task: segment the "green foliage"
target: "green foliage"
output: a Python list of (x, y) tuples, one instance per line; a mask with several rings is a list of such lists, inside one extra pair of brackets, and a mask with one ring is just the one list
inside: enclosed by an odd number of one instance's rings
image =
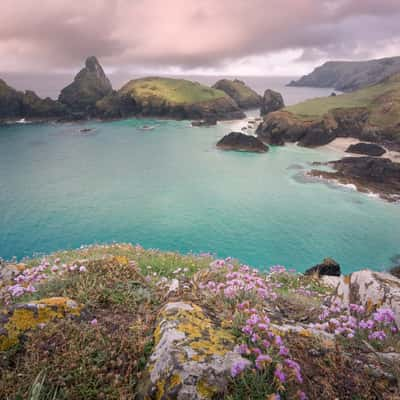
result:
[(145, 78), (132, 80), (123, 86), (119, 92), (123, 94), (129, 94), (136, 99), (143, 101), (149, 100), (163, 102), (170, 104), (193, 104), (218, 99), (227, 96), (224, 92), (209, 87), (196, 82), (180, 79), (164, 78), (155, 77), (151, 78)]

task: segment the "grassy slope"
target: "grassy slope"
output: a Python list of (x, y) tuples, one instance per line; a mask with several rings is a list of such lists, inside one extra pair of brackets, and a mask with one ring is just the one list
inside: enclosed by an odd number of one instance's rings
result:
[(227, 96), (224, 92), (206, 86), (199, 83), (181, 79), (152, 77), (146, 78), (132, 80), (126, 84), (121, 88), (120, 92), (124, 94), (129, 93), (136, 98), (146, 99), (155, 98), (161, 99), (171, 104), (191, 104), (218, 99)]
[[(382, 83), (375, 85), (349, 93), (335, 96), (317, 98), (305, 101), (284, 109), (303, 119), (315, 119), (320, 118), (329, 111), (336, 108), (343, 108), (366, 107), (371, 111), (371, 122), (378, 124), (388, 125), (394, 123), (399, 120), (400, 102), (400, 75), (396, 75)], [(393, 103), (389, 112), (381, 107), (386, 102)]]
[(251, 98), (257, 95), (254, 91), (245, 85), (237, 81), (231, 81), (230, 84), (238, 93), (242, 99), (246, 99)]

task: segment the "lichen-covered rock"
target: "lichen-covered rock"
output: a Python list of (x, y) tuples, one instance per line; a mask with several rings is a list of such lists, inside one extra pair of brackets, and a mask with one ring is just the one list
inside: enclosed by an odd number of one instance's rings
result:
[(60, 319), (69, 316), (80, 316), (83, 307), (67, 297), (52, 297), (30, 302), (30, 303), (19, 304), (11, 306), (7, 309), (0, 311), (0, 351), (3, 351), (18, 343), (20, 336), (27, 331), (31, 329), (47, 323), (55, 319)]
[(185, 302), (166, 303), (160, 313), (154, 336), (155, 346), (147, 367), (147, 375), (138, 392), (138, 399), (172, 399), (184, 400), (207, 399), (212, 398), (215, 394), (223, 391), (227, 386), (231, 367), (234, 362), (241, 360), (246, 363), (251, 364), (237, 353), (233, 351), (235, 344), (234, 338), (230, 332), (215, 325), (199, 306)]
[(369, 270), (363, 270), (354, 272), (347, 276), (342, 276), (336, 292), (337, 298), (345, 304), (353, 303), (365, 305), (370, 312), (376, 308), (384, 306), (392, 309), (395, 314), (396, 325), (400, 326), (400, 279), (388, 273), (382, 272), (377, 272)]

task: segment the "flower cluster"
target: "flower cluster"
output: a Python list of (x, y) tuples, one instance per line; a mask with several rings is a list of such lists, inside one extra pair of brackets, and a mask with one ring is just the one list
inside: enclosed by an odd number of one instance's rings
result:
[(73, 265), (61, 264), (60, 259), (56, 259), (53, 264), (52, 264), (45, 259), (44, 258), (38, 266), (25, 269), (13, 279), (14, 283), (5, 287), (5, 294), (3, 294), (4, 298), (6, 304), (10, 302), (12, 298), (16, 298), (28, 293), (32, 293), (36, 291), (36, 285), (57, 275), (62, 276), (67, 273), (71, 273), (75, 272), (82, 273), (86, 272), (86, 266), (74, 264)]
[(355, 304), (343, 305), (338, 301), (334, 301), (330, 307), (323, 306), (321, 314), (319, 316), (320, 323), (310, 324), (310, 327), (314, 328), (349, 338), (354, 338), (355, 336), (366, 337), (370, 340), (375, 341), (383, 341), (389, 336), (398, 333), (398, 327), (396, 326), (394, 313), (391, 309), (383, 307), (380, 308), (369, 317), (364, 306)]

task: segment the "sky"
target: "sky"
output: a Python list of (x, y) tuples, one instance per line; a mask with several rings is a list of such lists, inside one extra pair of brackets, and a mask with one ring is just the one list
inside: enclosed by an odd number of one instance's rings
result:
[(37, 73), (62, 73), (79, 70), (87, 56), (96, 55), (108, 73), (121, 71), (135, 73), (257, 75), (300, 76), (327, 60), (358, 60), (400, 55), (400, 0), (78, 0), (1, 0), (0, 25), (0, 72)]

